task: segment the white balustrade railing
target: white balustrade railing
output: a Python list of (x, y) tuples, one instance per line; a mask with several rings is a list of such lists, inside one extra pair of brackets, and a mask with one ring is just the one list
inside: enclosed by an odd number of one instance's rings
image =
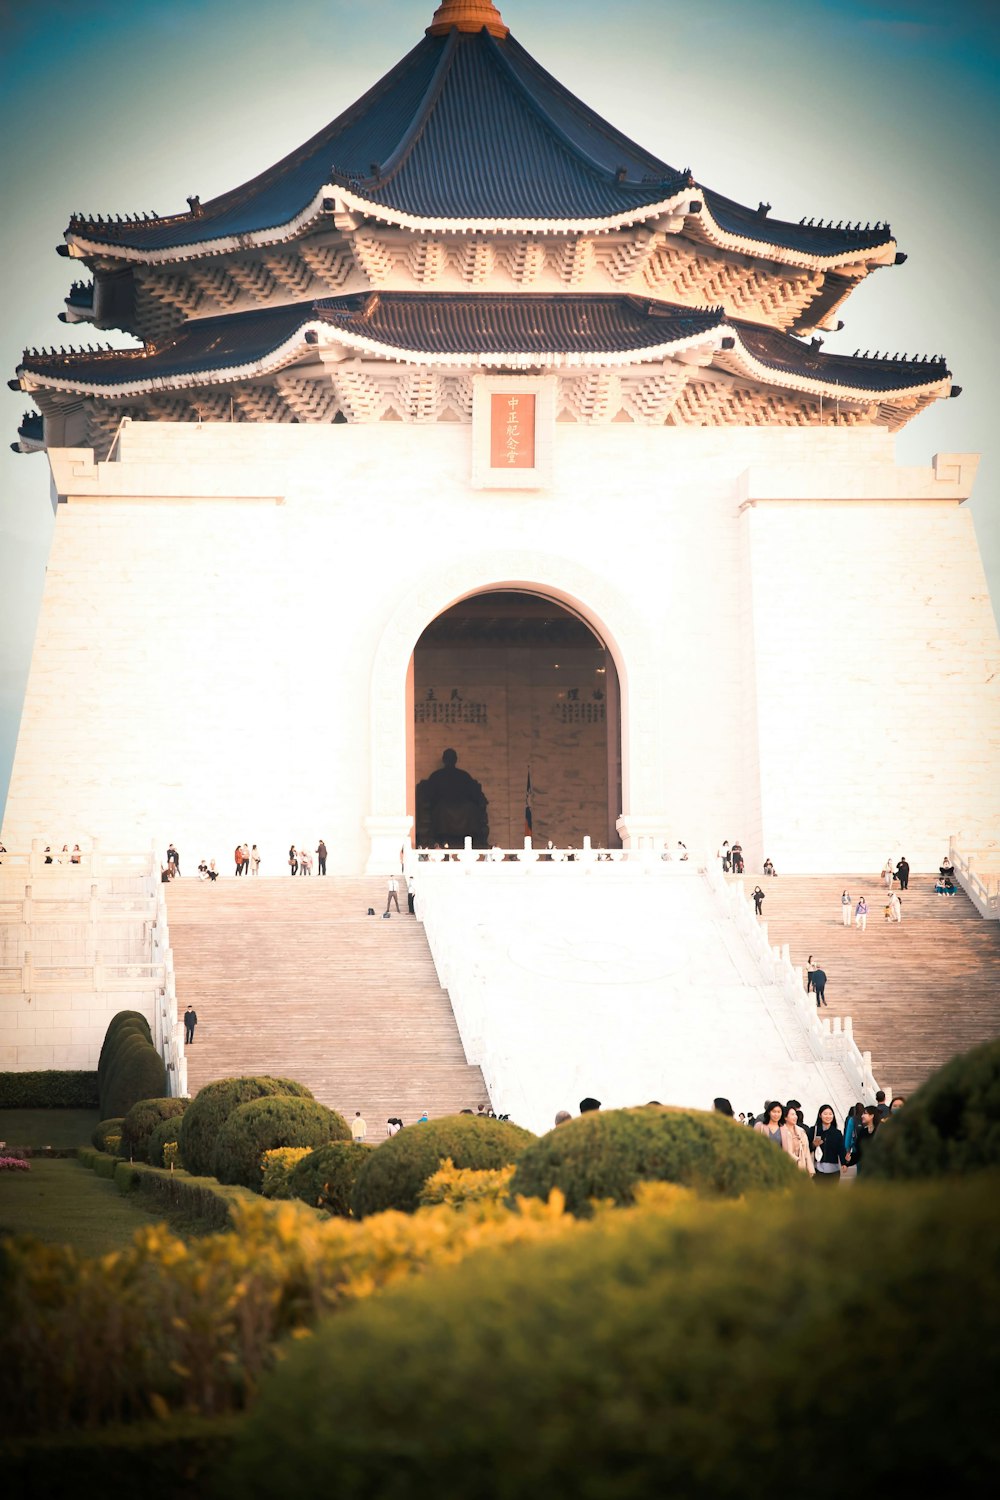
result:
[(724, 900), (748, 946), (774, 984), (780, 988), (782, 995), (793, 1007), (798, 1021), (806, 1033), (814, 1056), (819, 1060), (839, 1064), (855, 1087), (859, 1101), (872, 1103), (880, 1086), (873, 1075), (870, 1052), (859, 1049), (854, 1039), (852, 1017), (821, 1018), (814, 1003), (805, 990), (802, 968), (791, 964), (788, 943), (775, 948), (769, 943), (767, 923), (760, 921), (741, 881), (725, 881), (718, 867), (710, 862), (709, 881)]
[(954, 868), (954, 877), (984, 918), (990, 920), (1000, 920), (1000, 850), (963, 854), (953, 836), (949, 841), (949, 858)]
[(144, 877), (159, 871), (155, 851), (145, 852), (106, 850), (98, 839), (92, 840), (86, 849), (66, 851), (45, 844), (45, 840), (32, 840), (30, 848), (17, 848), (6, 850), (0, 855), (0, 879), (15, 873), (55, 880), (61, 875), (78, 874), (106, 877)]
[(494, 846), (487, 850), (473, 848), (471, 838), (465, 838), (463, 847), (426, 849), (410, 848), (405, 851), (404, 867), (407, 873), (428, 866), (486, 866), (507, 871), (512, 867), (521, 871), (536, 867), (543, 869), (556, 865), (584, 867), (615, 865), (658, 869), (662, 866), (697, 867), (701, 863), (689, 850), (678, 853), (676, 846), (666, 849), (660, 844), (647, 843), (628, 849), (609, 849), (593, 846), (589, 837), (585, 836), (580, 847), (536, 847), (527, 836), (522, 845), (505, 848)]

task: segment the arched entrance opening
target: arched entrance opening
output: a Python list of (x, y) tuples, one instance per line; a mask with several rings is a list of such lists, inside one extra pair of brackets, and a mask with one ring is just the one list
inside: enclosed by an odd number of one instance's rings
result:
[[(616, 824), (622, 805), (620, 690), (612, 653), (581, 614), (543, 594), (525, 590), (499, 589), (468, 595), (439, 614), (423, 631), (414, 649), (408, 681), (408, 806), (416, 845), (437, 843), (442, 822), (434, 798), (421, 784), (441, 768), (445, 749), (456, 751), (459, 769), (479, 782), (488, 805), (474, 843), (517, 847), (527, 833), (526, 807), (530, 806), (533, 842), (579, 847), (587, 835), (594, 846), (620, 847)], [(471, 827), (476, 823), (474, 794), (464, 796)]]

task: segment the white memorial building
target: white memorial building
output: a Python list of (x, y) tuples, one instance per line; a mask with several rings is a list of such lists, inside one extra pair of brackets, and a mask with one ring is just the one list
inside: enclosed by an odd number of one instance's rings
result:
[(969, 508), (977, 457), (940, 453), (923, 468), (896, 465), (893, 435), (930, 403), (959, 393), (939, 359), (829, 355), (821, 346), (855, 286), (902, 259), (889, 226), (781, 222), (766, 205), (739, 205), (626, 138), (534, 62), (487, 0), (443, 0), (418, 45), (327, 128), (258, 178), (170, 217), (72, 218), (61, 251), (87, 273), (67, 297), (66, 321), (134, 333), (135, 350), (26, 351), (15, 379), (39, 410), (20, 429), (21, 448), (46, 450), (59, 511), (2, 836), (9, 849), (39, 838), (138, 850), (175, 841), (188, 863), (255, 841), (268, 874), (281, 874), (288, 844), (325, 838), (332, 873), (384, 872), (408, 843), (431, 841), (417, 791), (452, 747), (489, 802), (481, 843), (519, 845), (530, 803), (536, 842), (706, 850), (738, 837), (755, 873), (766, 855), (784, 872), (877, 868), (889, 851), (930, 869), (953, 837), (976, 849), (1000, 828), (1000, 650)]

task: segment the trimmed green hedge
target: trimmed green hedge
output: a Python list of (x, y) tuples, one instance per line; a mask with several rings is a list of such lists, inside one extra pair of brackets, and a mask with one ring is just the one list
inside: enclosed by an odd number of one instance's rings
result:
[(830, 1193), (807, 1192), (738, 1203), (702, 1200), (609, 1213), (564, 1240), (485, 1252), (445, 1272), (402, 1283), (325, 1323), (311, 1339), (298, 1341), (263, 1385), (227, 1476), (228, 1493), (249, 1500), (335, 1491), (339, 1500), (431, 1494), (438, 1500), (522, 1500), (525, 1495), (579, 1496), (589, 1500), (745, 1500), (748, 1495), (801, 1495), (813, 1500), (838, 1500), (859, 1491), (894, 1493), (921, 1480), (921, 1492), (976, 1493), (994, 1480), (1000, 1455), (994, 1396), (1000, 1376), (1000, 1303), (994, 1286), (1000, 1241), (994, 1182), (972, 1181)]
[(425, 1183), (447, 1157), (459, 1168), (488, 1169), (510, 1165), (535, 1138), (532, 1133), (512, 1123), (466, 1115), (455, 1115), (406, 1127), (371, 1151), (360, 1172), (352, 1198), (352, 1210), (358, 1218), (389, 1209), (413, 1213), (419, 1205), (419, 1196)]
[(238, 1184), (260, 1192), (262, 1180), (261, 1157), (265, 1151), (287, 1146), (317, 1147), (335, 1140), (350, 1140), (350, 1131), (342, 1116), (311, 1098), (274, 1095), (251, 1100), (238, 1106), (228, 1117), (219, 1134), (213, 1158), (213, 1173), (223, 1184)]
[(45, 1070), (21, 1072), (0, 1072), (0, 1109), (41, 1109), (56, 1108), (97, 1109), (99, 1100), (97, 1072)]
[(148, 1021), (140, 1012), (132, 1010), (117, 1012), (109, 1023), (99, 1057), (97, 1073), (99, 1097), (99, 1108), (103, 1116), (108, 1116), (113, 1112), (105, 1107), (105, 1097), (109, 1077), (115, 1063), (119, 1047), (126, 1037), (137, 1036), (152, 1046), (152, 1037)]
[(883, 1177), (909, 1179), (975, 1172), (1000, 1167), (1000, 1038), (954, 1057), (926, 1081), (891, 1118), (883, 1122), (864, 1156), (863, 1179)]
[(124, 1121), (123, 1117), (103, 1119), (95, 1128), (91, 1137), (94, 1148), (100, 1152), (108, 1152), (108, 1138), (112, 1136), (120, 1138)]
[(132, 1106), (125, 1116), (122, 1125), (120, 1155), (142, 1161), (149, 1161), (148, 1151), (150, 1138), (154, 1129), (162, 1123), (183, 1115), (188, 1101), (180, 1098), (145, 1098)]
[(116, 1171), (121, 1162), (120, 1158), (102, 1148), (80, 1148), (77, 1153), (77, 1160), (103, 1178), (113, 1179)]
[(651, 1106), (635, 1109), (587, 1113), (558, 1127), (531, 1144), (518, 1159), (510, 1190), (512, 1199), (518, 1194), (545, 1199), (555, 1186), (564, 1193), (568, 1210), (581, 1217), (591, 1214), (591, 1200), (611, 1199), (617, 1206), (633, 1203), (636, 1184), (644, 1180), (667, 1181), (702, 1192), (734, 1197), (755, 1189), (796, 1188), (807, 1180), (789, 1156), (759, 1134), (715, 1113)]
[(184, 1213), (206, 1230), (222, 1231), (232, 1229), (231, 1210), (234, 1205), (259, 1200), (255, 1194), (239, 1186), (223, 1186), (213, 1177), (199, 1178), (182, 1171), (172, 1171), (137, 1162), (128, 1162), (100, 1151), (82, 1148), (76, 1158), (99, 1176), (113, 1180), (122, 1194), (136, 1193), (152, 1208), (165, 1214)]
[(276, 1095), (284, 1095), (309, 1099), (313, 1097), (309, 1089), (293, 1080), (266, 1076), (248, 1076), (218, 1080), (203, 1087), (192, 1100), (184, 1115), (179, 1141), (181, 1158), (186, 1169), (196, 1175), (212, 1175), (215, 1148), (219, 1133), (226, 1120), (235, 1108), (253, 1099)]
[(371, 1148), (349, 1141), (322, 1146), (312, 1152), (293, 1168), (289, 1181), (290, 1195), (333, 1216), (350, 1217), (352, 1196), (359, 1173), (371, 1154)]
[(146, 1099), (164, 1097), (166, 1093), (166, 1072), (163, 1059), (154, 1047), (135, 1034), (125, 1037), (117, 1048), (102, 1097), (102, 1114), (126, 1114), (134, 1104)]

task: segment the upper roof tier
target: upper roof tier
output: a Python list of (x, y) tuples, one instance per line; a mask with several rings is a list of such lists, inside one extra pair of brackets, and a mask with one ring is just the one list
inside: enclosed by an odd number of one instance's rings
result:
[(512, 38), (494, 6), (481, 0), (444, 0), (420, 43), (356, 103), (306, 144), (248, 183), (180, 215), (121, 221), (73, 217), (66, 233), (70, 253), (162, 262), (292, 238), (323, 214), (345, 210), (414, 229), (462, 231), (516, 229), (561, 231), (613, 229), (663, 216), (698, 215), (699, 234), (726, 246), (831, 265), (874, 255), (889, 260), (894, 246), (887, 225), (861, 229), (783, 223), (698, 187), (689, 171), (670, 166), (623, 135), (556, 81)]

